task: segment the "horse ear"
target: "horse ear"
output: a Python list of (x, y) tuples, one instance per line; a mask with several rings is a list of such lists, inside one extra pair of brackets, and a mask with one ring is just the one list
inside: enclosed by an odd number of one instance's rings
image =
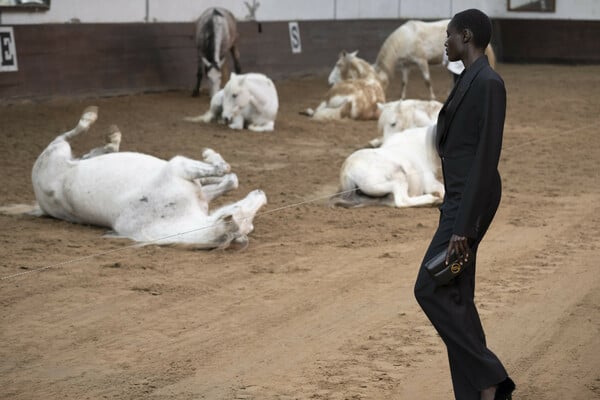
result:
[(380, 111), (383, 111), (385, 104), (380, 102), (377, 102), (377, 106)]
[(202, 57), (202, 61), (206, 67), (211, 67), (211, 64), (209, 60), (204, 57)]
[(345, 57), (347, 54), (346, 50), (342, 50), (339, 55), (340, 59), (342, 57)]
[(355, 51), (349, 54), (351, 55), (349, 56), (356, 57), (358, 53), (358, 50)]
[(236, 77), (238, 75), (234, 72), (231, 72), (230, 75), (230, 79), (232, 79)]

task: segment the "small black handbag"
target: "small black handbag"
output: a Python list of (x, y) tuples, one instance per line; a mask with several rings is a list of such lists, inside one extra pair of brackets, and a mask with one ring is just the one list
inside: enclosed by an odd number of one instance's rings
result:
[(473, 263), (474, 257), (471, 252), (468, 259), (466, 263), (462, 260), (458, 260), (457, 255), (453, 253), (449, 259), (449, 263), (446, 265), (446, 260), (447, 248), (425, 262), (424, 267), (434, 280), (438, 286), (447, 285), (452, 282), (454, 278), (461, 274), (464, 270), (471, 267)]

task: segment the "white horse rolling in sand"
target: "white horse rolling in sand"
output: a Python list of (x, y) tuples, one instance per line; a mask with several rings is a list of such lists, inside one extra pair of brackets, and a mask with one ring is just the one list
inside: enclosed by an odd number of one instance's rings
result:
[(210, 149), (204, 149), (202, 162), (177, 155), (168, 161), (144, 154), (131, 152), (116, 152), (118, 146), (105, 146), (105, 152), (98, 151), (84, 159), (74, 158), (69, 143), (70, 139), (88, 130), (97, 118), (97, 107), (89, 107), (84, 112), (76, 128), (55, 138), (40, 155), (33, 166), (32, 177), (33, 186), (40, 213), (75, 223), (88, 224), (111, 228), (116, 236), (125, 237), (144, 244), (179, 244), (202, 249), (225, 248), (231, 245), (245, 246), (248, 240), (247, 236), (253, 229), (253, 219), (256, 213), (266, 202), (266, 195), (260, 190), (253, 191), (240, 201), (209, 212), (209, 201), (237, 187), (238, 181), (235, 174), (229, 173), (230, 167), (219, 154)]
[(364, 120), (378, 119), (380, 113), (376, 103), (385, 103), (385, 93), (374, 69), (363, 60), (356, 56), (357, 52), (349, 53), (342, 51), (329, 77), (329, 82), (333, 85), (326, 94), (326, 99), (314, 110), (310, 107), (301, 113), (307, 115), (317, 120), (333, 120), (345, 118)]
[[(429, 64), (442, 64), (445, 50), (446, 31), (450, 18), (433, 22), (426, 22), (415, 20), (408, 20), (387, 37), (380, 49), (374, 66), (385, 90), (394, 76), (396, 67), (400, 68), (402, 76), (401, 87), (401, 98), (405, 100), (410, 67), (416, 65), (419, 69), (429, 91), (430, 99), (435, 99), (429, 69)], [(495, 57), (492, 47), (488, 46), (486, 50), (491, 66), (495, 67)]]
[(350, 207), (372, 206), (413, 207), (437, 205), (442, 202), (444, 194), (444, 186), (436, 177), (439, 161), (435, 148), (435, 135), (436, 125), (426, 127), (412, 128), (395, 134), (379, 148), (371, 149), (362, 149), (353, 153), (346, 159), (341, 168), (339, 193), (330, 199), (330, 204), (335, 206)]
[(196, 23), (196, 32), (195, 39), (197, 51), (197, 77), (196, 84), (191, 96), (198, 96), (203, 75), (207, 74), (210, 97), (213, 97), (219, 90), (221, 86), (221, 80), (228, 77), (222, 71), (227, 71), (226, 64), (226, 55), (229, 51), (233, 59), (235, 72), (239, 74), (241, 70), (237, 45), (238, 36), (237, 25), (235, 18), (231, 12), (223, 8), (217, 7), (213, 7), (204, 11), (198, 19)]

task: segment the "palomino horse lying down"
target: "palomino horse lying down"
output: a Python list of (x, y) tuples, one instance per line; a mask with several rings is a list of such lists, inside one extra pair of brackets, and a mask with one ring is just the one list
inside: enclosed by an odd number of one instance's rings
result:
[(379, 115), (378, 103), (385, 103), (385, 95), (384, 90), (373, 68), (356, 56), (356, 52), (350, 53), (342, 51), (334, 68), (329, 78), (329, 82), (335, 82), (326, 95), (326, 99), (320, 103), (316, 110), (309, 108), (301, 113), (318, 120), (349, 118), (361, 120), (377, 119)]
[(74, 158), (68, 141), (75, 136), (88, 130), (97, 118), (97, 107), (90, 107), (84, 111), (76, 128), (59, 136), (40, 154), (33, 167), (32, 180), (36, 199), (43, 214), (75, 223), (88, 224), (112, 228), (117, 236), (126, 237), (138, 242), (161, 244), (183, 244), (198, 248), (225, 248), (231, 244), (246, 245), (247, 236), (253, 229), (252, 221), (256, 213), (266, 202), (266, 195), (260, 190), (251, 191), (245, 199), (209, 212), (209, 202), (216, 197), (237, 187), (238, 183), (236, 175), (229, 172), (230, 167), (219, 154), (210, 149), (203, 150), (203, 161), (197, 161), (178, 155), (167, 161), (145, 154), (130, 152), (110, 152), (118, 149), (113, 146), (104, 153), (98, 152), (85, 159)]
[(340, 173), (340, 187), (339, 194), (332, 197), (330, 201), (332, 205), (347, 207), (357, 207), (371, 205), (381, 205), (397, 207), (409, 207), (433, 205), (442, 203), (444, 193), (444, 185), (435, 177), (439, 161), (435, 148), (435, 133), (436, 125), (426, 127), (414, 128), (392, 135), (380, 148), (370, 149), (362, 149), (353, 153), (345, 160)]

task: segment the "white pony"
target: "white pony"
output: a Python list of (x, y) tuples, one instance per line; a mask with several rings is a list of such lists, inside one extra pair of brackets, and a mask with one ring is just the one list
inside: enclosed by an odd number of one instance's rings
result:
[(435, 133), (436, 125), (423, 127), (409, 129), (394, 135), (380, 147), (375, 149), (361, 149), (351, 154), (345, 161), (341, 169), (339, 193), (330, 199), (330, 204), (337, 206), (350, 207), (357, 207), (371, 205), (381, 205), (397, 207), (410, 207), (434, 205), (442, 202), (444, 194), (444, 186), (436, 177), (439, 161), (435, 148)]
[(231, 12), (223, 8), (217, 7), (213, 7), (204, 11), (198, 19), (196, 23), (196, 33), (195, 37), (197, 52), (197, 81), (191, 96), (198, 96), (201, 83), (204, 71), (208, 78), (210, 96), (212, 97), (220, 88), (222, 77), (222, 72), (225, 68), (226, 54), (229, 50), (233, 59), (235, 72), (239, 74), (241, 70), (239, 59), (239, 52), (237, 48), (238, 32), (235, 18)]
[[(395, 69), (398, 65), (402, 74), (401, 98), (406, 99), (406, 89), (408, 81), (409, 69), (412, 65), (417, 65), (425, 82), (430, 94), (430, 99), (436, 99), (430, 79), (429, 64), (442, 64), (445, 50), (446, 31), (450, 18), (433, 22), (426, 22), (415, 20), (410, 20), (404, 23), (386, 38), (376, 58), (375, 69), (386, 89), (394, 75)], [(495, 67), (495, 57), (492, 47), (488, 46), (486, 50), (491, 66)]]
[(301, 113), (318, 120), (326, 120), (348, 118), (362, 120), (378, 119), (380, 113), (376, 103), (385, 103), (385, 92), (373, 68), (364, 61), (356, 56), (357, 52), (349, 53), (342, 51), (334, 68), (330, 74), (329, 81), (333, 85), (326, 94), (326, 100), (322, 101), (316, 109), (309, 108)]
[(252, 221), (256, 213), (266, 202), (266, 195), (260, 189), (249, 193), (245, 199), (209, 212), (209, 201), (238, 186), (237, 176), (229, 173), (230, 167), (219, 154), (210, 149), (203, 150), (203, 162), (177, 156), (167, 161), (145, 154), (129, 152), (116, 152), (115, 145), (106, 149), (105, 154), (98, 152), (85, 159), (74, 159), (68, 140), (75, 136), (88, 130), (97, 118), (97, 107), (90, 107), (84, 111), (76, 128), (57, 137), (39, 156), (32, 169), (32, 182), (40, 213), (75, 223), (88, 224), (112, 228), (116, 235), (144, 243), (165, 244), (184, 244), (196, 248), (224, 248), (232, 244), (247, 245), (247, 236), (253, 229)]
[[(279, 105), (277, 91), (273, 81), (263, 74), (255, 73), (251, 73), (239, 75), (232, 73), (229, 82), (224, 86), (222, 97), (222, 117), (231, 129), (242, 129), (247, 126), (251, 131), (273, 131)], [(216, 103), (214, 109), (219, 109)], [(211, 102), (211, 110), (213, 107), (212, 100)]]

